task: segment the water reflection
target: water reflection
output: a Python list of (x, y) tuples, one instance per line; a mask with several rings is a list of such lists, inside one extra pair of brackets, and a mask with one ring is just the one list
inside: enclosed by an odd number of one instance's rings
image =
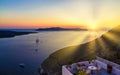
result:
[[(81, 43), (84, 43), (90, 40), (87, 37), (90, 36), (89, 32), (82, 32), (76, 31), (78, 32), (72, 31), (61, 31), (59, 32), (42, 32), (35, 34), (31, 34), (27, 35), (19, 36), (12, 38), (10, 38), (0, 39), (0, 61), (1, 59), (0, 66), (0, 75), (37, 75), (37, 70), (40, 65), (40, 63), (52, 53), (59, 49), (63, 48), (68, 46), (77, 45)], [(21, 68), (20, 65), (21, 63), (25, 65), (21, 65)], [(86, 40), (85, 38), (86, 37)]]

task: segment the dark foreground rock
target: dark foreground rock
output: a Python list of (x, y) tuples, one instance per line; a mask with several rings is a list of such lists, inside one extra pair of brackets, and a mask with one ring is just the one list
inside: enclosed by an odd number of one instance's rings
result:
[(16, 36), (20, 35), (24, 35), (32, 33), (37, 33), (35, 32), (19, 32), (7, 30), (0, 30), (0, 38), (7, 38)]
[(119, 26), (115, 28), (114, 28), (103, 35), (101, 37), (94, 40), (90, 42), (76, 46), (67, 47), (59, 50), (51, 54), (42, 64), (43, 69), (45, 70), (48, 75), (61, 75), (62, 67), (62, 65), (69, 64), (80, 61), (89, 60), (95, 59), (96, 57), (96, 55), (106, 59), (114, 62), (120, 64), (120, 26)]

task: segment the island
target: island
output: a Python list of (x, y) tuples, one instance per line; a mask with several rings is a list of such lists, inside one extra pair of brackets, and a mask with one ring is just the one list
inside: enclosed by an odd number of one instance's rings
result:
[(120, 26), (118, 26), (114, 28), (102, 35), (101, 37), (87, 43), (78, 45), (76, 46), (72, 46), (64, 48), (61, 49), (53, 53), (45, 60), (44, 61), (41, 65), (45, 72), (49, 75), (63, 75), (61, 74), (62, 72), (62, 65), (70, 64), (73, 63), (83, 61), (95, 59), (97, 55), (98, 56), (101, 57), (116, 63), (119, 64), (120, 64)]
[(87, 31), (87, 29), (81, 28), (67, 28), (55, 27), (51, 27), (49, 28), (40, 28), (35, 30), (38, 31)]
[(0, 30), (0, 38), (7, 38), (14, 37), (20, 35), (24, 35), (32, 33), (37, 33), (35, 32), (22, 32), (9, 30)]
[(0, 38), (7, 38), (16, 36), (21, 35), (29, 34), (32, 33), (36, 33), (40, 31), (87, 31), (87, 29), (79, 28), (67, 28), (55, 27), (51, 27), (49, 28), (45, 28), (31, 29), (0, 29)]

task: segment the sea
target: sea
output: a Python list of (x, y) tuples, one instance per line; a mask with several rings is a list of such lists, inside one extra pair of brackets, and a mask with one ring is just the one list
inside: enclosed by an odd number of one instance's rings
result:
[(62, 48), (70, 46), (79, 45), (88, 42), (97, 38), (101, 36), (104, 32), (102, 31), (98, 32), (84, 31), (43, 31), (41, 32), (28, 34), (26, 35), (17, 36), (9, 38), (0, 38), (0, 75), (38, 75), (38, 69), (43, 61), (51, 54), (56, 51)]

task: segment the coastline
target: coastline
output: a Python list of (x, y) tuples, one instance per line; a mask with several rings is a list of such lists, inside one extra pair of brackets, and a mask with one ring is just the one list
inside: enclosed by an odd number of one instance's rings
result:
[[(120, 60), (118, 59), (116, 55), (118, 52), (117, 48), (119, 47), (120, 41), (119, 43), (120, 33), (119, 35), (120, 31), (120, 26), (116, 27), (102, 35), (101, 37), (87, 43), (75, 46), (66, 47), (59, 50), (53, 53), (45, 60), (44, 61), (41, 65), (42, 65), (42, 67), (48, 75), (52, 75), (56, 74), (57, 75), (61, 75), (62, 65), (69, 64), (76, 62), (84, 61), (87, 60), (91, 60), (96, 58), (96, 56), (99, 56), (106, 59), (116, 63), (119, 64), (120, 64)], [(115, 36), (113, 37), (117, 37), (115, 39), (111, 39), (106, 36), (110, 34), (111, 34)], [(102, 43), (100, 43), (102, 39), (103, 42), (104, 40), (104, 44)], [(120, 52), (119, 53), (120, 55)]]
[(87, 31), (87, 29), (71, 29), (65, 28), (67, 29), (63, 28), (55, 27), (56, 28), (53, 27), (51, 28), (46, 28), (32, 29), (0, 29), (0, 38), (9, 38), (17, 36), (24, 35), (32, 33), (44, 32), (48, 31), (46, 32), (51, 31), (49, 32), (54, 31), (52, 32), (57, 31)]
[(17, 36), (30, 34), (33, 33), (38, 33), (36, 32), (22, 32), (9, 30), (0, 30), (0, 38), (9, 38)]

